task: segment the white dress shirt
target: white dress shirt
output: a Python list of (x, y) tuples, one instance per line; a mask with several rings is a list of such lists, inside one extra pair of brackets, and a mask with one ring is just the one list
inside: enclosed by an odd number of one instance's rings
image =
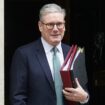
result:
[[(53, 52), (51, 51), (54, 46), (51, 45), (46, 42), (42, 36), (41, 38), (42, 44), (44, 48), (45, 52), (48, 62), (51, 72), (53, 78), (54, 76), (53, 63), (52, 64), (53, 59), (52, 61), (53, 56)], [(61, 43), (60, 43), (56, 46), (58, 50), (57, 54), (60, 60), (60, 64), (62, 65), (64, 61), (63, 51), (62, 50)]]

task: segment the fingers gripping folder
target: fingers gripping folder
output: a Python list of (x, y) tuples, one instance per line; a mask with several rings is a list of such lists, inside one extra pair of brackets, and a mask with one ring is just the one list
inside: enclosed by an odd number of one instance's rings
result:
[[(73, 62), (75, 58), (76, 54), (77, 56), (78, 49), (77, 45), (72, 45), (69, 51), (63, 64), (60, 71), (61, 76), (63, 84), (63, 88), (68, 87), (76, 87), (76, 86), (75, 82), (72, 68)], [(67, 101), (68, 105), (76, 105), (76, 102), (71, 101)]]

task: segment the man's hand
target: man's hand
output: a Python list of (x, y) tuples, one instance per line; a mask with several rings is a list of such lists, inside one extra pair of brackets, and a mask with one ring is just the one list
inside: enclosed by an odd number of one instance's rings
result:
[(63, 93), (65, 98), (70, 101), (81, 102), (81, 103), (86, 101), (88, 98), (88, 93), (83, 89), (79, 83), (78, 79), (76, 77), (75, 81), (77, 85), (77, 87), (75, 88), (67, 88), (63, 89)]

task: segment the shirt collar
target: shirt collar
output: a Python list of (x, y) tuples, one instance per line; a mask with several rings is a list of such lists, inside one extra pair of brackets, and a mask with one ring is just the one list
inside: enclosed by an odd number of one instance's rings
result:
[[(43, 37), (41, 37), (41, 39), (43, 46), (45, 50), (45, 54), (46, 53), (50, 52), (53, 47), (53, 46), (49, 44), (49, 43), (45, 41)], [(59, 52), (61, 53), (62, 52), (61, 43), (61, 42), (56, 46)]]

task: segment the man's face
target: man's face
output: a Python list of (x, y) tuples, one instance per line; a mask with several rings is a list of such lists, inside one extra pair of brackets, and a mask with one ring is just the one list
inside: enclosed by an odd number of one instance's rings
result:
[(63, 38), (65, 30), (65, 22), (63, 14), (59, 13), (48, 13), (50, 14), (45, 14), (47, 15), (43, 16), (43, 21), (39, 21), (38, 25), (39, 27), (39, 29), (43, 38), (50, 44), (54, 46), (58, 44)]

